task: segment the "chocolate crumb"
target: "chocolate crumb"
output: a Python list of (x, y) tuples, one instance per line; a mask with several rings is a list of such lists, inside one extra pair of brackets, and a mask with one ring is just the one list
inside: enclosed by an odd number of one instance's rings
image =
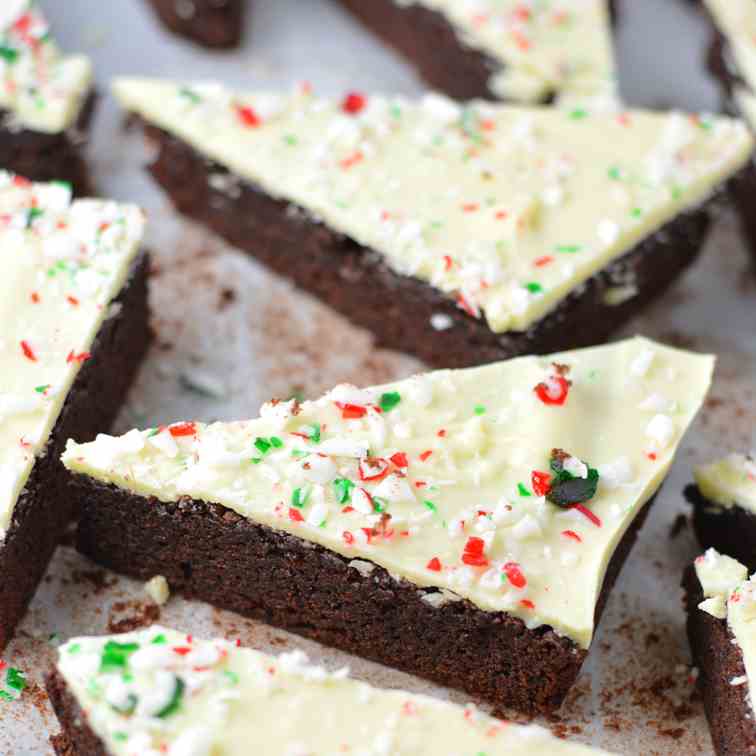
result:
[(237, 297), (236, 291), (230, 288), (223, 288), (220, 293), (218, 309), (221, 311), (232, 305), (236, 301)]
[(685, 734), (685, 730), (682, 728), (673, 728), (669, 729), (660, 729), (659, 733), (664, 736), (669, 737), (675, 740), (681, 739)]
[(98, 595), (111, 588), (117, 583), (117, 578), (104, 570), (77, 570), (73, 572), (73, 580), (74, 584), (81, 585), (87, 583), (92, 586), (94, 595)]
[(687, 529), (689, 522), (687, 516), (682, 513), (677, 515), (670, 528), (669, 534), (669, 538), (672, 539), (676, 538), (683, 530)]
[(145, 604), (140, 602), (117, 602), (113, 604), (112, 611), (119, 612), (132, 609), (134, 613), (121, 619), (116, 619), (111, 615), (108, 621), (107, 628), (108, 632), (113, 634), (128, 632), (156, 623), (160, 618), (160, 608), (156, 605), (152, 603)]

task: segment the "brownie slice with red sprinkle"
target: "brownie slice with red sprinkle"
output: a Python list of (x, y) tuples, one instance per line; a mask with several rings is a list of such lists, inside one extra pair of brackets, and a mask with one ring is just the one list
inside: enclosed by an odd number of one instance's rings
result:
[(432, 87), (458, 100), (482, 98), (524, 103), (552, 103), (602, 107), (618, 102), (611, 28), (617, 17), (615, 0), (587, 0), (581, 3), (523, 3), (518, 0), (479, 0), (473, 4), (449, 0), (370, 0), (338, 0), (339, 4), (388, 45), (406, 57)]
[(70, 188), (60, 183), (34, 184), (21, 177), (0, 171), (0, 254), (6, 274), (0, 280), (0, 609), (0, 650), (8, 643), (31, 598), (57, 544), (76, 511), (67, 473), (58, 461), (68, 437), (79, 434), (91, 438), (110, 427), (122, 405), (150, 340), (147, 304), (147, 257), (140, 252), (145, 217), (139, 208), (110, 201), (71, 199)]
[(90, 187), (83, 153), (95, 102), (92, 85), (92, 65), (86, 57), (77, 55), (64, 55), (55, 43), (45, 18), (35, 0), (7, 0), (0, 10), (0, 70), (4, 83), (0, 91), (0, 167), (37, 181), (64, 181), (72, 185), (78, 195), (85, 195)]
[(574, 109), (516, 107), (479, 101), (462, 105), (435, 93), (416, 100), (351, 92), (337, 99), (318, 97), (306, 85), (288, 93), (237, 93), (219, 86), (187, 85), (152, 79), (117, 80), (113, 90), (125, 108), (139, 117), (157, 147), (151, 172), (181, 212), (207, 226), (370, 331), (381, 345), (413, 353), (433, 367), (460, 367), (497, 361), (521, 354), (546, 353), (598, 343), (665, 290), (698, 255), (715, 210), (721, 187), (748, 167), (753, 141), (745, 125), (730, 119), (632, 110), (620, 114)]
[(60, 648), (56, 664), (47, 679), (47, 690), (68, 742), (58, 742), (59, 756), (138, 756), (163, 753), (173, 756), (237, 756), (249, 754), (327, 756), (338, 753), (374, 753), (425, 756), (464, 753), (492, 756), (611, 756), (604, 751), (553, 736), (546, 728), (497, 720), (470, 704), (465, 707), (404, 691), (375, 688), (349, 677), (346, 668), (333, 672), (312, 664), (301, 650), (270, 656), (225, 639), (205, 640), (168, 628), (154, 626), (135, 632), (113, 636), (72, 638)]
[[(527, 357), (467, 370), (433, 372), (389, 385), (363, 389), (341, 384), (316, 402), (273, 401), (263, 406), (258, 419), (233, 423), (183, 423), (68, 445), (63, 462), (75, 475), (82, 512), (78, 533), (78, 548), (100, 564), (143, 580), (163, 574), (171, 589), (476, 695), (497, 707), (510, 706), (530, 714), (558, 709), (581, 668), (612, 586), (688, 427), (708, 390), (714, 360), (636, 338), (608, 346), (563, 353), (547, 358)], [(649, 396), (674, 395), (678, 410), (673, 416), (646, 405)]]

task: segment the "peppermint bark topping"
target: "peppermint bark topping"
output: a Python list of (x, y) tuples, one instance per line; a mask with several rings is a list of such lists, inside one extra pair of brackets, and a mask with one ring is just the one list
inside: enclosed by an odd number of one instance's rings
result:
[[(579, 595), (595, 582), (590, 566), (610, 557), (616, 535), (645, 503), (642, 492), (657, 479), (659, 465), (669, 466), (675, 444), (671, 441), (654, 463), (645, 456), (647, 415), (637, 407), (642, 398), (667, 386), (666, 368), (677, 364), (689, 376), (675, 421), (676, 440), (692, 416), (708, 381), (709, 360), (658, 348), (654, 369), (626, 385), (625, 375), (649, 342), (635, 340), (547, 359), (530, 358), (464, 371), (441, 371), (383, 387), (360, 389), (342, 384), (319, 400), (296, 405), (273, 401), (262, 408), (260, 420), (210, 425), (194, 424), (186, 435), (142, 434), (109, 442), (124, 451), (102, 470), (108, 479), (149, 496), (208, 498), (262, 524), (287, 531), (348, 557), (372, 563), (425, 589), (451, 591), (488, 610), (512, 612), (530, 626), (548, 624), (582, 643), (591, 636), (593, 599)], [(70, 447), (64, 460), (72, 469), (97, 474), (97, 452), (104, 442)], [(551, 374), (568, 379), (571, 384), (564, 404), (545, 404), (533, 389)], [(120, 470), (140, 469), (139, 479), (124, 478)], [(571, 607), (587, 607), (581, 618)], [(561, 596), (573, 597), (567, 610)], [(629, 396), (618, 397), (617, 385)]]

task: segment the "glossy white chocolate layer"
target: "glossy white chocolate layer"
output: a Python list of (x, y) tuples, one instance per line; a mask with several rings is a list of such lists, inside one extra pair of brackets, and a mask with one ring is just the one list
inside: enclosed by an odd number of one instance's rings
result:
[(91, 61), (83, 55), (63, 55), (52, 37), (45, 18), (36, 0), (3, 0), (0, 9), (0, 109), (8, 110), (11, 115), (9, 127), (56, 134), (74, 125), (92, 88), (93, 74)]
[(734, 453), (707, 465), (698, 466), (694, 471), (695, 480), (703, 496), (715, 504), (728, 509), (736, 505), (751, 512), (756, 514), (756, 462), (752, 456)]
[(44, 453), (46, 444), (80, 368), (86, 361), (101, 325), (110, 314), (109, 305), (124, 285), (132, 263), (138, 253), (144, 229), (144, 215), (138, 207), (102, 200), (72, 200), (70, 187), (62, 184), (36, 184), (0, 171), (0, 255), (5, 273), (0, 278), (0, 493), (0, 530), (4, 534), (10, 525), (16, 501), (23, 490), (38, 456)]

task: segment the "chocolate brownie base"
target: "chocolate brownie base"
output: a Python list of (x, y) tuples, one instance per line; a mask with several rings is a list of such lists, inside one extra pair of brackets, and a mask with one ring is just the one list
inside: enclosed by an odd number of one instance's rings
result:
[[(473, 49), (464, 42), (455, 28), (442, 13), (417, 4), (401, 4), (395, 0), (337, 0), (340, 4), (391, 48), (395, 49), (413, 64), (422, 78), (433, 87), (456, 99), (465, 100), (496, 97), (489, 85), (492, 75), (503, 68), (502, 64), (481, 51)], [(550, 91), (543, 102), (551, 102), (557, 93)], [(616, 0), (609, 0), (613, 18)]]
[(76, 124), (65, 131), (52, 134), (20, 128), (9, 111), (0, 109), (0, 167), (35, 181), (44, 182), (59, 180), (71, 183), (77, 196), (85, 196), (91, 193), (91, 186), (83, 151), (87, 142), (89, 129), (97, 99), (92, 93), (83, 107)]
[(751, 707), (748, 701), (748, 685), (731, 685), (731, 679), (746, 675), (742, 654), (734, 640), (725, 620), (720, 620), (699, 609), (698, 605), (704, 597), (694, 568), (691, 564), (686, 570), (683, 581), (687, 614), (687, 631), (694, 663), (700, 671), (698, 685), (702, 696), (715, 750), (719, 756), (743, 756), (747, 754), (756, 754), (756, 725)]
[(86, 715), (70, 691), (61, 675), (55, 669), (46, 676), (46, 691), (63, 731), (61, 735), (54, 736), (51, 740), (57, 756), (107, 756), (107, 751), (105, 746), (88, 724)]
[[(582, 284), (559, 303), (556, 308), (524, 332), (494, 333), (484, 320), (468, 316), (449, 297), (421, 280), (398, 274), (385, 263), (383, 256), (318, 223), (304, 209), (273, 198), (251, 183), (240, 179), (221, 166), (208, 160), (189, 145), (146, 123), (144, 129), (158, 151), (149, 169), (180, 212), (210, 228), (232, 244), (245, 251), (374, 334), (379, 345), (414, 354), (432, 367), (451, 368), (479, 365), (527, 354), (546, 354), (600, 343), (652, 300), (660, 297), (699, 253), (717, 205), (713, 198), (696, 209), (682, 214)], [(618, 289), (631, 288), (636, 294), (618, 304), (609, 304), (606, 298)], [(440, 315), (446, 322), (443, 331), (433, 327)]]
[(75, 513), (75, 498), (70, 487), (70, 477), (59, 460), (68, 438), (93, 439), (97, 433), (108, 431), (121, 407), (150, 341), (147, 299), (148, 256), (142, 255), (135, 264), (127, 284), (112, 305), (112, 315), (103, 323), (91, 350), (91, 358), (84, 363), (67, 398), (44, 452), (36, 461), (28, 481), (15, 506), (11, 523), (0, 550), (0, 651), (9, 642), (17, 624), (23, 616), (58, 542)]
[(750, 571), (756, 571), (756, 515), (737, 505), (730, 508), (721, 507), (704, 496), (696, 484), (690, 484), (685, 488), (684, 495), (693, 508), (693, 526), (696, 537), (704, 549), (712, 547), (721, 553), (733, 557), (748, 567)]
[[(552, 712), (559, 707), (578, 674), (587, 652), (546, 626), (529, 630), (522, 620), (502, 612), (483, 611), (467, 600), (442, 600), (437, 590), (420, 588), (363, 559), (350, 560), (316, 544), (253, 522), (222, 506), (188, 499), (168, 504), (98, 482), (86, 476), (73, 477), (82, 510), (77, 539), (79, 549), (97, 563), (140, 580), (163, 574), (173, 591), (300, 634), (309, 638), (466, 692), (500, 708), (511, 707), (529, 714)], [(650, 501), (623, 537), (609, 565), (596, 611), (599, 620), (610, 590), (646, 516)]]
[[(725, 113), (748, 121), (738, 106), (733, 94), (737, 86), (749, 88), (739, 74), (728, 61), (728, 47), (726, 39), (717, 29), (711, 16), (707, 13), (714, 29), (712, 41), (707, 56), (707, 67), (721, 85), (722, 108)], [(731, 194), (742, 232), (752, 254), (753, 265), (756, 266), (756, 158), (754, 158), (738, 182), (734, 183), (731, 189)]]
[(186, 37), (202, 45), (212, 48), (232, 48), (238, 46), (241, 38), (244, 5), (248, 0), (149, 0), (156, 13), (167, 28), (176, 34)]

